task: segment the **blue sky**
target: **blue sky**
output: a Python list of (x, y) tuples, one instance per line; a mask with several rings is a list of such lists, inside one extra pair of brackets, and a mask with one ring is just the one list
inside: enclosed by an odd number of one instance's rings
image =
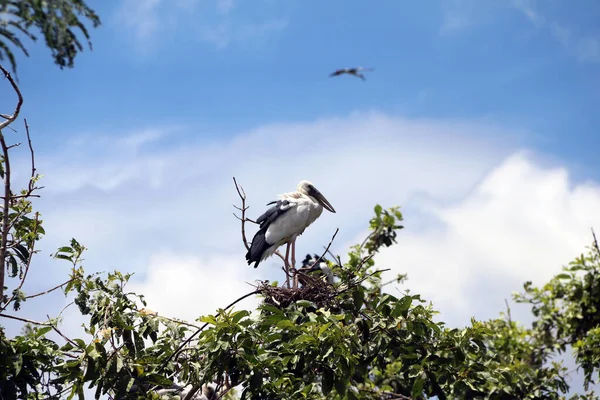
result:
[[(44, 46), (33, 47), (31, 59), (20, 57), (20, 75), (27, 98), (25, 110), (31, 121), (43, 121), (49, 144), (58, 143), (75, 132), (101, 129), (118, 133), (145, 124), (185, 124), (198, 129), (188, 135), (231, 135), (238, 130), (274, 121), (290, 121), (345, 114), (357, 109), (373, 109), (410, 116), (489, 119), (544, 133), (526, 137), (541, 149), (575, 161), (595, 162), (600, 114), (594, 111), (600, 99), (600, 45), (596, 23), (600, 7), (595, 1), (578, 1), (578, 8), (561, 1), (480, 1), (378, 2), (377, 7), (365, 2), (329, 1), (318, 5), (296, 1), (230, 2), (199, 2), (189, 1), (110, 2), (95, 5), (105, 24), (93, 33), (94, 51), (81, 54), (74, 70), (61, 71), (52, 65)], [(365, 83), (343, 77), (331, 81), (326, 74), (339, 67), (358, 65), (376, 67)]]
[[(600, 162), (597, 157), (600, 95), (600, 5), (595, 1), (490, 1), (366, 2), (333, 0), (328, 2), (209, 0), (119, 0), (94, 4), (104, 24), (92, 32), (94, 50), (79, 54), (74, 70), (58, 70), (43, 45), (31, 45), (31, 58), (19, 56), (19, 80), (26, 101), (22, 112), (31, 126), (38, 163), (46, 188), (36, 206), (42, 211), (47, 234), (26, 290), (35, 293), (65, 280), (69, 265), (52, 261), (47, 255), (74, 236), (89, 248), (85, 266), (90, 270), (118, 269), (135, 272), (134, 288), (148, 297), (151, 308), (167, 315), (192, 319), (225, 305), (250, 289), (247, 283), (259, 279), (282, 279), (276, 258), (265, 262), (256, 270), (247, 266), (231, 204), (238, 201), (230, 178), (236, 175), (248, 192), (252, 218), (278, 193), (293, 190), (300, 179), (311, 179), (335, 206), (337, 214), (326, 213), (298, 239), (298, 254), (318, 252), (339, 226), (340, 230), (334, 249), (341, 254), (362, 238), (374, 204), (402, 205), (406, 221), (397, 246), (378, 254), (377, 264), (410, 277), (405, 287), (432, 301), (451, 325), (469, 324), (470, 317), (493, 318), (504, 309), (504, 300), (526, 280), (543, 283), (590, 244), (589, 226), (600, 228)], [(33, 301), (23, 307), (26, 314), (42, 320), (69, 302), (56, 292), (41, 306)], [(331, 70), (359, 65), (374, 68), (365, 82), (349, 76), (328, 79)], [(0, 112), (11, 111), (14, 97), (5, 84), (0, 94)], [(17, 148), (14, 164), (27, 174), (27, 149)], [(78, 334), (76, 311), (72, 310), (65, 331)], [(526, 319), (526, 310), (516, 308), (512, 315)], [(192, 298), (197, 299), (197, 307), (180, 307)], [(14, 140), (22, 141), (21, 123)]]

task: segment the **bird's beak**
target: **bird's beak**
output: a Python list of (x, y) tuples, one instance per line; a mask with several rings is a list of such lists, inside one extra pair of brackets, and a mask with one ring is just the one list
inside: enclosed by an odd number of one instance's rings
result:
[(319, 191), (315, 189), (315, 193), (314, 196), (324, 208), (333, 213), (337, 213), (333, 207), (323, 195)]

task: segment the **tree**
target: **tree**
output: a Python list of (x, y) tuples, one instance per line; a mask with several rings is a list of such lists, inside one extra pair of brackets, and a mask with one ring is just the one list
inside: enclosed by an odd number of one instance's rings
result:
[[(569, 389), (565, 367), (553, 357), (572, 348), (589, 384), (599, 377), (600, 319), (597, 314), (600, 301), (600, 249), (595, 241), (590, 249), (540, 289), (527, 282), (516, 300), (531, 305), (535, 323), (529, 328), (512, 321), (509, 312), (489, 321), (472, 321), (470, 327), (456, 328), (434, 321), (435, 309), (417, 294), (392, 295), (386, 292), (376, 262), (379, 249), (396, 244), (404, 217), (397, 206), (387, 209), (377, 205), (369, 225), (371, 232), (362, 243), (351, 248), (346, 263), (328, 249), (318, 258), (327, 262), (339, 281), (332, 285), (317, 277), (297, 270), (301, 287), (293, 290), (264, 281), (233, 303), (191, 322), (178, 320), (152, 312), (142, 294), (131, 293), (125, 288), (131, 275), (117, 271), (106, 274), (86, 274), (82, 264), (86, 248), (74, 239), (53, 255), (72, 264), (70, 276), (60, 285), (37, 294), (28, 295), (21, 290), (31, 269), (36, 243), (43, 234), (41, 215), (33, 210), (32, 201), (40, 190), (27, 123), (25, 129), (31, 153), (31, 178), (28, 186), (15, 196), (11, 188), (10, 148), (1, 130), (16, 122), (23, 99), (10, 73), (1, 68), (18, 97), (16, 109), (0, 126), (0, 146), (3, 150), (0, 175), (4, 180), (0, 229), (3, 270), (10, 269), (1, 286), (0, 317), (24, 322), (23, 333), (9, 338), (0, 326), (0, 394), (3, 399), (24, 398), (83, 398), (86, 387), (94, 390), (97, 398), (108, 395), (114, 398), (158, 398), (161, 391), (178, 383), (189, 388), (183, 398), (200, 398), (200, 388), (210, 384), (215, 392), (205, 391), (205, 398), (231, 399), (238, 395), (245, 399), (423, 399), (435, 396), (440, 399), (561, 399)], [(56, 290), (63, 290), (88, 320), (80, 338), (67, 337), (60, 329), (61, 316), (44, 321), (35, 321), (18, 314), (20, 303)], [(246, 192), (235, 183), (241, 202), (241, 237), (246, 247)], [(260, 296), (263, 300), (255, 311), (234, 308), (248, 296)], [(592, 390), (571, 399), (599, 399)], [(403, 283), (405, 276), (400, 275), (392, 282)], [(61, 340), (49, 338), (53, 331)]]
[(92, 9), (88, 7), (85, 0), (0, 0), (0, 61), (7, 59), (11, 65), (13, 72), (16, 72), (16, 62), (11, 45), (22, 51), (25, 55), (29, 55), (20, 35), (37, 42), (37, 37), (32, 31), (38, 30), (43, 35), (46, 45), (50, 50), (55, 63), (61, 68), (68, 67), (73, 67), (75, 58), (79, 52), (83, 51), (83, 45), (77, 35), (77, 30), (82, 34), (91, 49), (90, 34), (83, 21), (91, 22), (94, 28), (100, 25), (100, 19)]

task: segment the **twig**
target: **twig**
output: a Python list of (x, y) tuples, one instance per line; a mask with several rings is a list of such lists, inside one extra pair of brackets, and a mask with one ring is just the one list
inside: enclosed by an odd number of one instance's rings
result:
[(593, 228), (591, 228), (591, 231), (593, 236), (594, 242), (594, 246), (598, 254), (599, 257), (600, 255), (600, 247), (599, 247), (597, 239)]
[(0, 143), (4, 158), (4, 192), (1, 227), (0, 256), (0, 299), (3, 299), (4, 291), (5, 270), (9, 228), (9, 210), (11, 193), (10, 180), (10, 164), (7, 145), (4, 136), (0, 129)]
[[(170, 361), (179, 354), (179, 353), (192, 339), (209, 325), (208, 322), (204, 324), (193, 334), (180, 345), (175, 352), (172, 353), (163, 363), (159, 369), (159, 371), (163, 369), (168, 363)], [(232, 307), (239, 302), (255, 294), (261, 293), (258, 289), (254, 291), (246, 294), (242, 296), (224, 308), (223, 311), (225, 311)]]
[(30, 194), (36, 189), (34, 186), (34, 181), (36, 172), (35, 163), (35, 156), (30, 135), (29, 127), (27, 121), (26, 117), (24, 120), (25, 129), (28, 142), (28, 146), (30, 151), (31, 161), (31, 177), (29, 183), (28, 194)]
[(333, 259), (337, 261), (337, 262), (340, 267), (342, 266), (342, 262), (340, 257), (335, 255), (328, 249), (324, 246), (323, 246), (326, 250), (327, 254), (329, 254)]
[(48, 290), (39, 293), (33, 294), (35, 295), (26, 296), (25, 299), (28, 299), (37, 297), (47, 294), (60, 288), (73, 281), (76, 278), (72, 278), (67, 281)]
[(339, 228), (336, 228), (336, 230), (331, 239), (325, 250), (321, 256), (315, 261), (314, 265), (318, 265), (327, 253), (332, 245), (335, 238), (339, 231)]
[(0, 317), (16, 320), (23, 322), (30, 323), (35, 325), (44, 326), (52, 326), (52, 324), (48, 322), (41, 322), (24, 318), (19, 317), (0, 313)]
[(11, 85), (18, 97), (17, 105), (16, 106), (13, 115), (7, 115), (3, 114), (2, 116), (6, 120), (0, 123), (0, 131), (7, 127), (11, 124), (17, 119), (20, 112), (21, 107), (23, 103), (23, 98), (19, 88), (9, 72), (0, 64), (0, 69), (7, 79)]
[(512, 323), (511, 312), (507, 299), (504, 299), (507, 309), (507, 315), (509, 324), (512, 328)]
[[(79, 346), (76, 342), (69, 338), (60, 331), (55, 325), (56, 324), (52, 324), (52, 326), (53, 330), (57, 333), (64, 339), (68, 342), (75, 346), (75, 347), (79, 347)], [(50, 318), (48, 314), (47, 317), (50, 321)]]
[(244, 190), (237, 182), (235, 177), (233, 177), (234, 185), (235, 183), (236, 190), (242, 202), (241, 208), (234, 205), (237, 209), (241, 211), (241, 218), (237, 217), (241, 222), (241, 231), (243, 243), (247, 250), (251, 250), (247, 240), (245, 230), (245, 223), (247, 220), (245, 214), (246, 211), (249, 207), (246, 206), (246, 195)]

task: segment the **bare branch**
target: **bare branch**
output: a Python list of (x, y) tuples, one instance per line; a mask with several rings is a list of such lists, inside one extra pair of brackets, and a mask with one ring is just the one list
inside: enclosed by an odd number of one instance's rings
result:
[[(78, 345), (76, 342), (69, 338), (60, 331), (55, 325), (56, 324), (51, 324), (52, 327), (55, 332), (57, 333), (64, 339), (68, 342), (75, 346), (77, 349)], [(48, 314), (47, 317), (50, 321), (50, 318)]]
[(45, 291), (28, 296), (24, 297), (27, 299), (38, 297), (49, 293), (58, 289), (73, 281), (76, 278), (72, 278), (65, 282), (52, 288)]
[(11, 115), (1, 115), (6, 120), (0, 123), (0, 132), (11, 124), (17, 119), (20, 112), (21, 107), (23, 103), (23, 98), (19, 88), (9, 72), (0, 64), (0, 70), (4, 75), (11, 85), (18, 97), (18, 100), (15, 109), (14, 113)]
[(596, 250), (599, 257), (600, 257), (600, 247), (599, 247), (597, 239), (593, 228), (591, 228), (592, 233), (594, 241), (594, 247)]
[(507, 299), (504, 300), (507, 308), (507, 315), (508, 321), (510, 326), (512, 326), (512, 321), (511, 312)]
[(31, 159), (31, 177), (29, 183), (29, 188), (28, 193), (31, 194), (35, 189), (34, 185), (34, 181), (36, 173), (35, 162), (35, 156), (30, 135), (29, 127), (27, 121), (26, 117), (24, 120), (25, 129), (28, 142), (28, 146), (30, 151)]
[(317, 260), (317, 261), (313, 264), (318, 265), (327, 253), (332, 245), (335, 238), (339, 231), (339, 228), (336, 228), (336, 230), (331, 239), (324, 252), (323, 253)]
[[(0, 235), (1, 235), (0, 246), (0, 303), (4, 296), (5, 266), (6, 260), (9, 229), (9, 213), (10, 199), (12, 195), (10, 183), (11, 171), (8, 150), (4, 136), (0, 129), (0, 145), (2, 149), (4, 160), (4, 193), (2, 215)], [(9, 122), (8, 120), (3, 123)]]
[(16, 320), (23, 322), (41, 326), (51, 326), (53, 325), (49, 322), (41, 322), (24, 318), (19, 317), (0, 313), (0, 317)]
[(246, 195), (244, 190), (237, 182), (235, 177), (233, 177), (234, 185), (235, 183), (236, 190), (240, 198), (242, 203), (242, 207), (233, 206), (237, 209), (241, 211), (241, 218), (234, 214), (241, 222), (241, 232), (243, 243), (245, 247), (249, 252), (250, 246), (247, 240), (245, 230), (245, 224), (248, 220), (245, 215), (246, 211), (249, 207), (246, 206)]

